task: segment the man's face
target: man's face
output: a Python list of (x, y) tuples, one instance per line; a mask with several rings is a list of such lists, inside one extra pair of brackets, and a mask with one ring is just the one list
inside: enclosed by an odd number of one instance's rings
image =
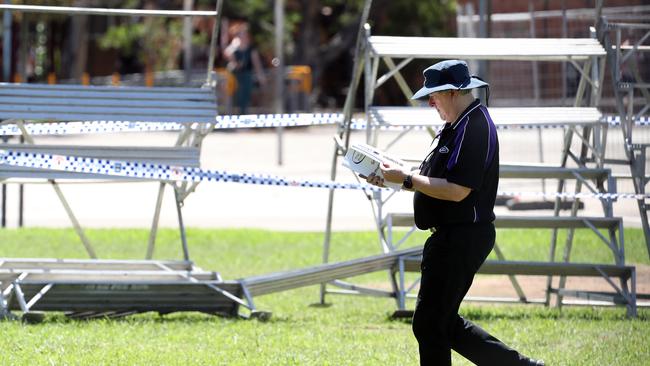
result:
[(435, 92), (430, 94), (428, 103), (430, 107), (436, 108), (439, 114), (441, 119), (448, 123), (453, 121), (450, 120), (451, 116), (452, 97), (452, 93), (449, 91), (442, 91), (440, 92)]

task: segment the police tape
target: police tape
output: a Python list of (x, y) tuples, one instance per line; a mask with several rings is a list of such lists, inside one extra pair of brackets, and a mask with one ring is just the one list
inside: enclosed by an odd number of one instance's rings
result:
[(330, 125), (343, 123), (344, 118), (344, 114), (340, 113), (295, 113), (291, 114), (270, 114), (248, 115), (221, 115), (216, 117), (215, 129), (252, 128), (292, 127), (322, 125)]
[[(130, 121), (118, 121), (103, 120), (97, 121), (48, 122), (40, 123), (24, 123), (24, 129), (31, 135), (57, 135), (103, 133), (134, 132), (175, 131), (181, 130), (186, 125), (192, 127), (193, 124), (188, 124), (165, 122)], [(297, 113), (295, 114), (272, 114), (250, 115), (230, 115), (216, 116), (213, 128), (216, 130), (227, 129), (253, 128), (293, 127), (323, 125), (332, 125), (342, 123), (344, 116), (339, 113)], [(17, 136), (23, 134), (18, 124), (5, 124), (0, 126), (0, 136)], [(355, 120), (352, 124), (354, 128), (358, 128), (359, 121)]]
[(548, 199), (553, 199), (557, 198), (566, 199), (576, 199), (595, 198), (601, 200), (633, 199), (638, 200), (650, 199), (650, 194), (620, 193), (607, 193), (577, 192), (573, 193), (569, 192), (516, 192), (500, 191), (496, 194), (500, 196), (521, 198), (522, 197), (530, 197)]
[[(185, 124), (164, 122), (128, 121), (118, 121), (102, 120), (95, 121), (52, 122), (38, 123), (27, 123), (23, 126), (30, 135), (58, 135), (104, 133), (136, 132), (175, 131), (181, 130)], [(345, 115), (338, 113), (299, 113), (296, 114), (228, 115), (216, 116), (214, 130), (249, 128), (264, 128), (293, 127), (342, 124)], [(556, 124), (530, 124), (504, 125), (498, 124), (497, 129), (544, 129), (563, 128), (564, 126)], [(372, 123), (373, 128), (384, 130), (400, 131), (409, 128), (417, 130), (423, 130), (434, 126), (421, 125), (399, 126)], [(5, 124), (0, 126), (0, 136), (17, 136), (23, 134), (18, 124)], [(352, 118), (350, 125), (351, 130), (365, 130), (368, 126), (365, 118)], [(619, 116), (607, 116), (604, 121), (613, 127), (621, 126)], [(636, 126), (650, 126), (650, 117), (640, 117), (636, 119)]]
[[(611, 116), (605, 116), (604, 119), (610, 126), (620, 126), (621, 124), (621, 120), (620, 116), (613, 116), (609, 115)], [(650, 126), (650, 116), (637, 116), (635, 119), (635, 125), (640, 126)]]
[(175, 166), (159, 164), (80, 157), (51, 154), (22, 152), (10, 150), (0, 150), (0, 167), (4, 164), (16, 167), (61, 171), (75, 173), (98, 175), (160, 181), (185, 182), (225, 182), (249, 184), (300, 187), (306, 187), (379, 191), (385, 189), (367, 184), (330, 182), (322, 182), (306, 180), (298, 180), (263, 174), (247, 173), (237, 173), (215, 170), (208, 170), (192, 167)]
[[(109, 121), (101, 120), (103, 121), (67, 122), (35, 123), (27, 123), (23, 125), (27, 133), (31, 135), (58, 135), (81, 134), (106, 133), (133, 132), (176, 131), (182, 129), (183, 125), (179, 123), (141, 122)], [(18, 136), (23, 134), (18, 124), (7, 124), (5, 125), (0, 125), (0, 135), (7, 136)]]
[[(303, 179), (293, 179), (265, 174), (247, 173), (237, 173), (215, 170), (207, 170), (199, 168), (137, 162), (69, 156), (52, 154), (21, 152), (10, 150), (0, 150), (0, 168), (3, 164), (16, 167), (61, 171), (84, 174), (103, 175), (110, 177), (122, 177), (147, 180), (181, 182), (216, 182), (293, 187), (304, 187), (334, 189), (362, 190), (371, 192), (390, 191), (390, 188), (384, 188), (362, 183), (345, 183), (330, 181), (315, 181)], [(578, 199), (589, 198), (604, 200), (631, 199), (641, 200), (650, 199), (650, 194), (618, 193), (586, 193), (554, 192), (547, 193), (541, 192), (512, 192), (498, 191), (497, 195), (513, 197), (570, 198)]]

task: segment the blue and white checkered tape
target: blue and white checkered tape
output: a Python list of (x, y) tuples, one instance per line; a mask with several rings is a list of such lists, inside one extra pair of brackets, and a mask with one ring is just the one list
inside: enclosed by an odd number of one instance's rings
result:
[[(86, 121), (43, 123), (32, 123), (24, 124), (26, 131), (32, 135), (55, 135), (101, 133), (133, 132), (170, 131), (182, 130), (184, 124), (177, 123), (145, 122), (147, 121), (131, 122), (102, 120), (100, 121)], [(329, 125), (342, 123), (344, 115), (339, 113), (302, 113), (298, 114), (273, 114), (251, 115), (232, 115), (216, 116), (213, 129), (263, 128)], [(0, 125), (0, 135), (8, 136), (13, 135), (21, 135), (21, 130), (17, 124)]]
[[(133, 122), (103, 120), (99, 121), (88, 121), (45, 123), (29, 123), (23, 125), (30, 135), (58, 135), (104, 133), (131, 132), (176, 131), (183, 128), (183, 124), (179, 123), (142, 122)], [(228, 115), (216, 116), (214, 129), (264, 128), (310, 126), (339, 124), (343, 122), (344, 115), (340, 113), (303, 113), (299, 114)], [(532, 125), (497, 125), (498, 129), (538, 129), (561, 128), (561, 125)], [(21, 135), (21, 129), (15, 124), (0, 125), (0, 136), (12, 136)], [(362, 130), (368, 128), (364, 118), (353, 118), (349, 127), (354, 130)], [(620, 117), (614, 116), (606, 116), (605, 121), (614, 127), (620, 125)], [(635, 123), (639, 126), (650, 126), (650, 117), (639, 117)], [(374, 127), (383, 130), (403, 130), (406, 126), (396, 126), (380, 125)], [(408, 127), (417, 130), (425, 130), (428, 126), (419, 125)]]
[[(0, 150), (0, 165), (4, 164), (14, 166), (40, 169), (72, 172), (149, 180), (183, 182), (225, 182), (249, 184), (295, 187), (306, 187), (332, 189), (345, 189), (371, 191), (384, 191), (389, 189), (361, 183), (343, 183), (331, 181), (315, 181), (303, 179), (290, 179), (282, 177), (255, 173), (237, 173), (215, 170), (206, 170), (198, 168), (113, 160), (35, 153), (18, 152), (11, 150)], [(594, 198), (602, 200), (631, 199), (641, 200), (650, 198), (650, 194), (618, 193), (574, 193), (564, 192), (554, 193), (532, 192), (505, 192), (499, 191), (499, 195), (508, 196), (550, 198)]]
[(10, 150), (0, 150), (0, 165), (4, 164), (13, 166), (40, 169), (72, 172), (149, 180), (184, 182), (200, 182), (204, 181), (225, 182), (264, 185), (323, 188), (340, 189), (357, 189), (373, 191), (378, 191), (384, 189), (372, 185), (353, 183), (324, 182), (290, 179), (270, 175), (251, 173), (237, 173), (215, 170), (206, 170), (198, 168), (136, 162), (48, 154), (19, 152)]

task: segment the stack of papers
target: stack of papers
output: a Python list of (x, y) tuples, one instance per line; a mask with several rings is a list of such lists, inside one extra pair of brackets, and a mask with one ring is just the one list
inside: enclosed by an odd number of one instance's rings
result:
[[(410, 167), (406, 162), (391, 156), (384, 152), (372, 146), (361, 143), (353, 143), (348, 149), (343, 162), (344, 166), (352, 170), (359, 175), (366, 177), (373, 173), (383, 178), (380, 165), (385, 163), (394, 168), (398, 168), (406, 171), (410, 171)], [(398, 183), (384, 182), (385, 186), (393, 189), (400, 190), (402, 186), (402, 182)]]

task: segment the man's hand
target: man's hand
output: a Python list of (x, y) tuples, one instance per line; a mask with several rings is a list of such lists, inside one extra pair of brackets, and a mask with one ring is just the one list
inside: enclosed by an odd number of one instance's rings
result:
[(376, 174), (372, 173), (367, 177), (360, 175), (361, 178), (365, 178), (367, 183), (377, 186), (381, 187), (385, 187), (385, 182), (389, 182), (394, 183), (401, 184), (404, 180), (408, 174), (408, 173), (396, 168), (392, 168), (389, 164), (384, 163), (380, 168), (381, 172), (381, 175)]
[(367, 183), (380, 187), (384, 188), (384, 178), (374, 173), (372, 173), (368, 176), (360, 175), (361, 178), (365, 178)]
[(388, 182), (401, 184), (408, 175), (408, 173), (400, 169), (391, 167), (389, 164), (385, 163), (380, 167), (381, 171), (384, 178)]

